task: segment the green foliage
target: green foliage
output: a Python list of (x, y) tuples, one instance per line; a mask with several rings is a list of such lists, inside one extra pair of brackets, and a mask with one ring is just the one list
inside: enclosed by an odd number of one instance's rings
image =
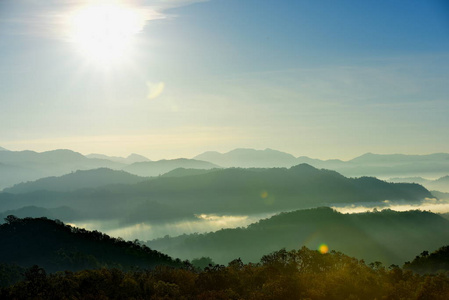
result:
[(59, 221), (55, 221), (44, 218), (26, 218), (22, 219), (12, 216), (7, 216), (7, 223), (0, 225), (0, 239), (2, 243), (0, 250), (0, 262), (8, 263), (12, 262), (23, 267), (27, 267), (37, 264), (51, 272), (67, 270), (78, 270), (105, 267), (114, 267), (126, 269), (135, 268), (151, 268), (157, 265), (164, 265), (179, 266), (183, 265), (181, 261), (172, 259), (168, 256), (153, 250), (142, 244), (137, 240), (133, 242), (114, 238), (97, 231), (91, 231), (66, 225)]
[(341, 251), (347, 254), (369, 262), (380, 261), (386, 265), (395, 264), (402, 264), (406, 261), (411, 259), (422, 250), (423, 244), (431, 249), (435, 249), (449, 239), (449, 221), (436, 214), (422, 211), (415, 211), (399, 212), (388, 210), (355, 214), (343, 214), (326, 207), (283, 213), (250, 225), (246, 228), (224, 229), (212, 233), (185, 235), (173, 238), (167, 237), (147, 242), (149, 246), (172, 256), (187, 259), (203, 256), (210, 256), (215, 262), (223, 264), (237, 257), (241, 257), (246, 262), (257, 262), (264, 254), (281, 248), (294, 249), (303, 245), (316, 250), (323, 243), (327, 244), (330, 249)]
[(405, 263), (404, 268), (409, 269), (422, 274), (427, 273), (449, 272), (449, 244), (448, 246), (444, 246), (433, 252), (430, 255), (428, 251), (423, 251), (420, 255), (415, 257), (412, 262)]
[(196, 299), (214, 300), (221, 299), (247, 300), (332, 299), (446, 299), (449, 295), (449, 278), (445, 275), (421, 275), (393, 266), (387, 269), (378, 264), (368, 266), (364, 262), (337, 252), (325, 254), (304, 247), (298, 250), (287, 251), (284, 249), (265, 255), (259, 264), (244, 264), (238, 259), (230, 263), (227, 267), (219, 265), (207, 268), (200, 272), (183, 268), (160, 266), (152, 270), (124, 271), (117, 269), (101, 269), (48, 274), (36, 265), (25, 271), (25, 279), (15, 284), (0, 290), (0, 299), (137, 299), (164, 300), (177, 299), (185, 300)]
[(215, 264), (211, 258), (210, 257), (206, 257), (202, 256), (204, 257), (192, 259), (191, 264), (195, 267), (201, 270), (205, 269), (205, 268), (210, 266), (214, 266)]

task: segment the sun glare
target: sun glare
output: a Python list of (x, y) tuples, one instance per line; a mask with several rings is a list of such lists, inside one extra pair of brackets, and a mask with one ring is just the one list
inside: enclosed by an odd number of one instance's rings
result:
[(99, 63), (111, 63), (117, 61), (126, 56), (130, 53), (130, 49), (134, 35), (141, 31), (145, 23), (145, 16), (136, 9), (120, 4), (98, 4), (96, 5), (89, 5), (80, 9), (73, 14), (71, 20), (71, 40), (78, 46), (80, 50), (89, 60)]

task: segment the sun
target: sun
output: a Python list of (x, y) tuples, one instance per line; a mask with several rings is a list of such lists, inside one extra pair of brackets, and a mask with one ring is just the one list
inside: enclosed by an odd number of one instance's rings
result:
[(70, 23), (70, 33), (71, 39), (75, 44), (83, 55), (93, 62), (104, 64), (116, 62), (128, 55), (135, 35), (142, 30), (145, 23), (145, 18), (138, 10), (121, 4), (113, 3), (109, 4), (104, 4), (88, 5), (78, 10), (72, 15)]

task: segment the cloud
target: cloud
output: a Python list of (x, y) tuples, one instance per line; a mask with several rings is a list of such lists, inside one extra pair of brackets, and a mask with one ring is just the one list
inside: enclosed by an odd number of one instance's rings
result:
[(160, 96), (164, 90), (165, 86), (164, 82), (160, 82), (156, 83), (149, 82), (147, 83), (148, 91), (148, 99), (152, 100)]

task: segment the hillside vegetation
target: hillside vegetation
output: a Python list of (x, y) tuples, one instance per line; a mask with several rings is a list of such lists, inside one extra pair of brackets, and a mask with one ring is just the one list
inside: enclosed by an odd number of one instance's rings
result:
[(430, 212), (416, 211), (399, 212), (388, 210), (355, 214), (341, 214), (329, 208), (324, 207), (315, 209), (301, 210), (277, 215), (250, 225), (245, 228), (225, 229), (210, 233), (202, 234), (183, 235), (178, 237), (165, 237), (147, 242), (150, 247), (176, 257), (187, 259), (203, 256), (210, 257), (216, 262), (226, 263), (238, 256), (246, 262), (257, 262), (264, 254), (282, 248), (295, 249), (303, 245), (317, 250), (322, 244), (326, 244), (330, 249), (339, 251), (369, 262), (380, 261), (386, 264), (402, 264), (406, 261), (411, 260), (421, 251), (423, 246), (430, 250), (436, 249), (449, 241), (449, 221), (441, 216)]
[(179, 260), (175, 261), (166, 255), (140, 244), (137, 240), (133, 242), (111, 237), (98, 231), (90, 231), (66, 225), (59, 221), (55, 221), (44, 218), (27, 218), (21, 219), (14, 216), (8, 216), (5, 224), (0, 225), (0, 263), (15, 264), (22, 267), (30, 267), (36, 264), (51, 272), (69, 270), (79, 270), (106, 267), (113, 267), (127, 269), (139, 267), (144, 268), (153, 268), (157, 265), (182, 266)]

